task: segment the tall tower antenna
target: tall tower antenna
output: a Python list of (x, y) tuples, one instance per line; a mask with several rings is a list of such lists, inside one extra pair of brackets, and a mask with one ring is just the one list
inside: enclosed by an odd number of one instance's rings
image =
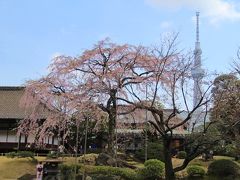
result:
[(196, 107), (198, 103), (199, 103), (202, 96), (202, 80), (204, 75), (204, 71), (201, 66), (201, 57), (202, 51), (200, 46), (199, 35), (199, 12), (196, 12), (196, 38), (194, 54), (194, 66), (192, 70), (192, 77), (194, 81), (193, 98), (193, 107)]
[(199, 42), (199, 12), (196, 12), (196, 42)]

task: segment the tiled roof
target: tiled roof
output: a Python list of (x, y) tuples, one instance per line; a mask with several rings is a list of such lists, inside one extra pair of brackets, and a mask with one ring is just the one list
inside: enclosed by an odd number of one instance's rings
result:
[(24, 92), (24, 87), (11, 87), (3, 86), (5, 87), (0, 87), (0, 119), (7, 119), (9, 118), (20, 119), (24, 118), (24, 113), (25, 111), (19, 107), (20, 99)]
[[(125, 129), (133, 127), (131, 123), (135, 124), (136, 127), (134, 128), (139, 129), (145, 128), (146, 116), (146, 110), (138, 109), (136, 109), (136, 110), (128, 114), (124, 114), (118, 116), (117, 123), (118, 128), (120, 133), (124, 132)], [(174, 134), (185, 134), (189, 133), (184, 129), (187, 127), (187, 123), (183, 125), (178, 127), (174, 129)], [(170, 127), (183, 121), (183, 119), (181, 116), (177, 115), (176, 117), (171, 118), (171, 119), (168, 124)], [(173, 110), (171, 109), (164, 109), (163, 112), (165, 118), (167, 118)], [(147, 120), (155, 122), (153, 115), (149, 112), (147, 112)], [(125, 112), (127, 108), (127, 106), (123, 107), (123, 105), (120, 110), (120, 107), (118, 112), (121, 113), (122, 111)], [(132, 131), (128, 129), (126, 132), (132, 132)]]

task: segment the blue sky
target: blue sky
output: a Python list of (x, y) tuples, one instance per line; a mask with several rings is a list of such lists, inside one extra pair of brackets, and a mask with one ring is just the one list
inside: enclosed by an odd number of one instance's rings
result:
[(59, 54), (72, 55), (80, 55), (84, 49), (91, 48), (93, 44), (102, 39), (109, 37), (116, 43), (125, 43), (147, 45), (154, 45), (160, 42), (161, 35), (171, 32), (179, 32), (179, 48), (187, 50), (194, 49), (195, 37), (195, 12), (200, 10), (200, 38), (203, 55), (203, 62), (204, 68), (221, 72), (228, 72), (232, 61), (240, 44), (240, 2), (236, 0), (235, 1), (215, 0), (120, 0), (73, 0), (69, 1), (65, 0), (0, 0), (0, 85), (11, 86), (24, 84), (26, 80), (38, 78), (47, 73), (47, 67), (50, 63), (52, 57)]

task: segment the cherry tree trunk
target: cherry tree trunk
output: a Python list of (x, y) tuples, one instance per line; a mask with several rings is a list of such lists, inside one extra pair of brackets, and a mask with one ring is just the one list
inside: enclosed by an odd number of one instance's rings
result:
[(115, 123), (116, 125), (115, 120), (115, 115), (111, 113), (109, 114), (108, 133), (108, 153), (112, 155), (114, 155), (114, 149), (115, 133), (115, 126), (116, 128)]
[(171, 147), (170, 138), (169, 140), (166, 136), (164, 139), (163, 137), (164, 150), (163, 148), (164, 153), (165, 163), (165, 179), (168, 180), (173, 180), (177, 179), (175, 177), (175, 175), (173, 167), (172, 160)]
[(113, 88), (110, 92), (110, 98), (108, 102), (108, 107), (109, 111), (108, 112), (109, 116), (108, 129), (108, 153), (114, 156), (115, 151), (114, 147), (115, 143), (115, 132), (116, 126), (117, 110), (116, 95), (117, 91), (114, 89)]

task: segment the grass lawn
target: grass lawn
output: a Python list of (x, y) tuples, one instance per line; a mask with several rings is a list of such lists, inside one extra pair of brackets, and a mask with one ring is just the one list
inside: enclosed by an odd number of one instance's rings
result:
[[(13, 159), (2, 156), (0, 156), (0, 179), (8, 180), (12, 179), (16, 179), (24, 175), (25, 174), (30, 174), (35, 175), (36, 171), (35, 166), (36, 168), (36, 162), (32, 162), (31, 159), (27, 158), (15, 158)], [(190, 162), (190, 164), (197, 164), (203, 166), (207, 170), (208, 165), (213, 161), (209, 161), (205, 162), (198, 158), (197, 158)], [(75, 158), (73, 157), (66, 157), (64, 158), (63, 159), (65, 164), (74, 164), (75, 162)], [(173, 158), (173, 163), (174, 167), (181, 165), (183, 161), (182, 159)], [(143, 167), (143, 164), (132, 160), (133, 161), (129, 161), (129, 163), (139, 168)], [(177, 175), (179, 177), (186, 177), (186, 170), (185, 170), (178, 172)], [(233, 159), (233, 158), (222, 156), (214, 156), (214, 160), (219, 159)], [(37, 160), (40, 161), (47, 159), (44, 157), (36, 157)]]
[[(36, 175), (36, 162), (34, 162), (29, 158), (8, 158), (4, 156), (0, 156), (0, 180), (14, 180), (26, 174)], [(66, 164), (74, 164), (75, 162), (75, 158), (73, 157), (69, 157), (67, 158), (63, 158)], [(38, 161), (42, 161), (46, 159), (46, 157), (35, 157)]]
[[(22, 176), (25, 174), (33, 174), (33, 176), (36, 172), (35, 168), (36, 166), (36, 162), (31, 161), (31, 159), (25, 158), (15, 158), (13, 159), (2, 156), (0, 156), (0, 179), (8, 180), (13, 179), (17, 179), (17, 178)], [(36, 159), (41, 160), (45, 159), (46, 158), (39, 157)]]

